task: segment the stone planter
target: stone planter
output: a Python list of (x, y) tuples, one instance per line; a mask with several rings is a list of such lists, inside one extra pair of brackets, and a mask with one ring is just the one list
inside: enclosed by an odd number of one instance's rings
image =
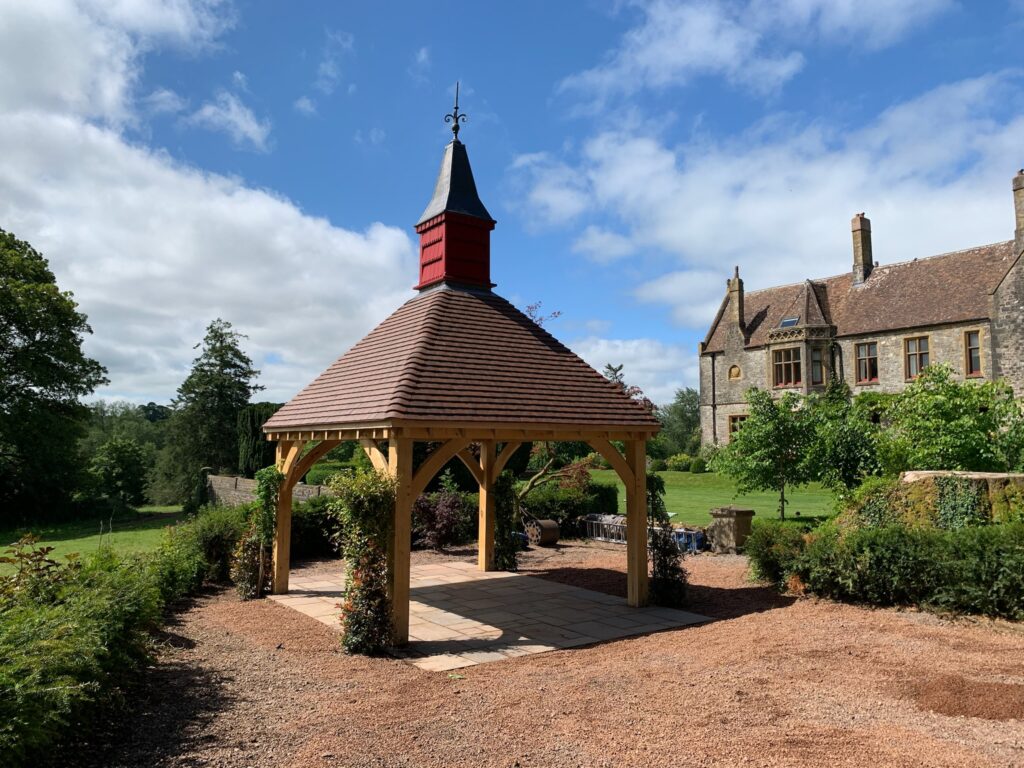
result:
[(717, 554), (734, 554), (741, 550), (751, 531), (753, 517), (755, 513), (752, 509), (743, 509), (730, 506), (711, 510), (712, 522), (707, 530), (712, 551)]

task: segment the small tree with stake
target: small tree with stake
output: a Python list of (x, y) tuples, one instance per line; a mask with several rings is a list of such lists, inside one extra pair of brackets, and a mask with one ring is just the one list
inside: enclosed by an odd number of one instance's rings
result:
[(813, 427), (805, 410), (799, 408), (799, 397), (793, 393), (787, 392), (777, 401), (766, 391), (753, 388), (748, 391), (749, 415), (731, 438), (729, 443), (713, 456), (711, 466), (713, 470), (724, 474), (735, 480), (739, 494), (760, 490), (772, 490), (779, 494), (779, 518), (785, 519), (786, 487), (803, 485), (812, 479), (812, 469), (805, 459), (813, 436)]
[(651, 562), (650, 598), (654, 604), (677, 609), (686, 603), (687, 574), (682, 565), (682, 554), (677, 545), (671, 521), (664, 502), (665, 484), (661, 477), (653, 473), (648, 473), (646, 482), (649, 532), (649, 555)]

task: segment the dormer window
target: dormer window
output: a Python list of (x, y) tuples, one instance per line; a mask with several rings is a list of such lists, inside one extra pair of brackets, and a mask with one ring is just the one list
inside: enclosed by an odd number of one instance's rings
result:
[(779, 328), (787, 328), (796, 326), (799, 322), (800, 318), (799, 316), (784, 318), (781, 322)]

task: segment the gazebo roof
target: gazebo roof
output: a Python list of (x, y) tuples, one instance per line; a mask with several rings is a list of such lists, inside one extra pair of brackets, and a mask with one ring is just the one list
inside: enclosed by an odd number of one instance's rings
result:
[(466, 288), (442, 283), (410, 299), (281, 409), (265, 424), (265, 431), (307, 430), (399, 422), (512, 425), (516, 424), (630, 428), (639, 431), (657, 431), (657, 419), (506, 300), (488, 290)]
[(648, 410), (602, 376), (506, 300), (490, 291), (490, 233), (495, 224), (478, 196), (465, 146), (458, 139), (458, 125), (464, 118), (456, 108), (449, 117), (455, 137), (446, 147), (433, 196), (415, 229), (420, 236), (420, 291), (284, 406), (263, 427), (270, 437), (287, 432), (409, 426), (472, 430), (477, 437), (482, 430), (515, 427), (533, 434), (523, 439), (546, 439), (538, 433), (556, 431), (564, 437), (548, 439), (576, 439), (579, 432), (653, 433), (660, 425)]

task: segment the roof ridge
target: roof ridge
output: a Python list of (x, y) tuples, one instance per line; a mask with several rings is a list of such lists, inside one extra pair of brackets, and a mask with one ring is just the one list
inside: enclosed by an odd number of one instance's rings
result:
[(878, 268), (883, 268), (897, 266), (901, 266), (918, 262), (926, 261), (963, 254), (969, 252), (1008, 244), (1014, 242), (1011, 240), (1005, 240), (956, 250), (933, 255), (908, 259), (903, 261), (884, 264), (880, 264)]
[[(1010, 244), (1014, 240), (1003, 240), (942, 253), (894, 262), (878, 264), (877, 268), (882, 269), (953, 256), (983, 249)], [(851, 272), (844, 272), (824, 277), (812, 278), (746, 291), (747, 296), (775, 290), (800, 286), (805, 282), (822, 283), (847, 277)]]

